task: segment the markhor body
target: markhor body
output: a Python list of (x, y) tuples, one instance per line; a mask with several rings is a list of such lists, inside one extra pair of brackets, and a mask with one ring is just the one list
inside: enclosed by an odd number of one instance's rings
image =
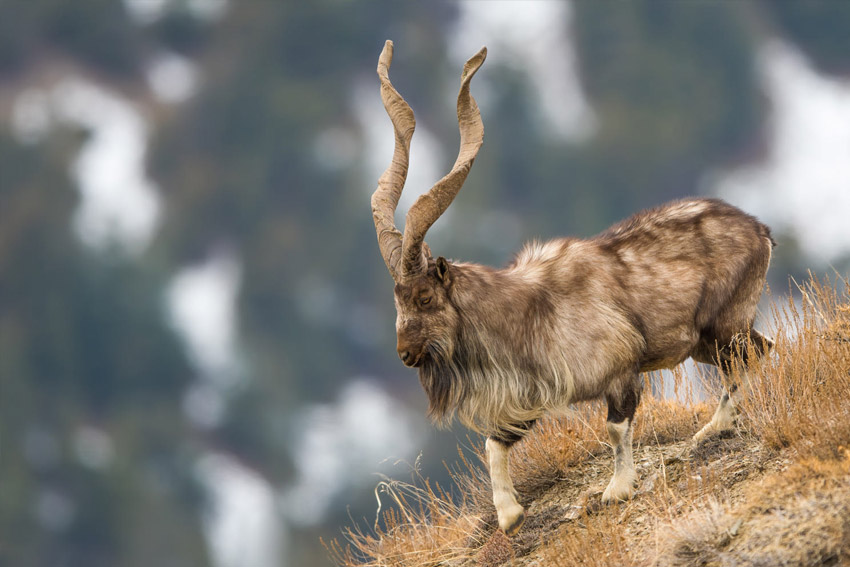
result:
[[(425, 233), (456, 197), (483, 142), (483, 124), (468, 84), (487, 56), (484, 48), (465, 64), (457, 105), (462, 147), (452, 170), (409, 208), (403, 235), (394, 225), (394, 212), (406, 178), (410, 142), (415, 125), (412, 111), (388, 80), (393, 44), (387, 41), (378, 65), (383, 103), (393, 123), (396, 139), (392, 164), (382, 176), (371, 202), (380, 250), (395, 283), (397, 350), (404, 365), (417, 368), (435, 421), (446, 424), (456, 414), (464, 424), (488, 435), (486, 450), (499, 526), (509, 534), (519, 529), (526, 514), (517, 501), (508, 470), (508, 450), (546, 413), (562, 411), (576, 401), (604, 398), (608, 406), (607, 428), (614, 451), (614, 474), (602, 497), (607, 503), (632, 497), (636, 477), (632, 456), (632, 422), (642, 388), (641, 372), (675, 366), (689, 357), (728, 370), (735, 359), (745, 366), (749, 356), (762, 356), (772, 343), (752, 328), (774, 242), (767, 227), (735, 207), (715, 199), (687, 199), (642, 212), (590, 239), (567, 238), (527, 245), (507, 268), (501, 269), (434, 258), (424, 240)], [(695, 437), (733, 426), (735, 388), (729, 388), (712, 419)]]
[[(517, 428), (521, 430), (546, 412), (561, 409), (574, 402), (604, 397), (617, 408), (623, 403), (635, 404), (641, 381), (636, 377), (639, 372), (674, 367), (689, 357), (714, 365), (719, 346), (731, 345), (737, 334), (750, 332), (773, 246), (767, 226), (720, 200), (683, 200), (641, 213), (588, 240), (564, 239), (528, 244), (511, 265), (499, 270), (475, 264), (446, 262), (442, 277), (436, 261), (430, 261), (427, 273), (401, 290), (400, 306), (423, 313), (442, 311), (425, 324), (416, 324), (424, 318), (399, 316), (398, 337), (402, 349), (420, 349), (419, 376), (429, 399), (431, 418), (445, 422), (456, 411), (463, 424), (497, 437)], [(417, 308), (414, 299), (439, 286), (443, 290), (428, 305)]]

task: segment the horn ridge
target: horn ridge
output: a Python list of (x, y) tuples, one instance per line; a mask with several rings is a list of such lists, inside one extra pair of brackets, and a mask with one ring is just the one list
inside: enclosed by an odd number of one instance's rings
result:
[(465, 63), (461, 77), (461, 83), (457, 103), (457, 113), (460, 136), (460, 146), (457, 158), (450, 172), (439, 181), (427, 192), (418, 198), (407, 213), (402, 243), (401, 274), (403, 278), (421, 273), (427, 269), (426, 246), (424, 240), (426, 232), (445, 211), (454, 199), (465, 181), (483, 142), (484, 129), (477, 103), (470, 93), (470, 81), (486, 59), (487, 51), (484, 47)]
[(371, 198), (371, 207), (380, 251), (390, 273), (395, 281), (399, 281), (401, 264), (403, 236), (394, 223), (394, 215), (408, 172), (410, 144), (415, 128), (415, 117), (409, 105), (393, 86), (389, 78), (389, 70), (393, 55), (393, 41), (387, 40), (379, 58), (377, 73), (379, 77), (381, 98), (386, 111), (393, 125), (395, 141), (393, 155), (391, 163), (378, 180), (378, 186)]

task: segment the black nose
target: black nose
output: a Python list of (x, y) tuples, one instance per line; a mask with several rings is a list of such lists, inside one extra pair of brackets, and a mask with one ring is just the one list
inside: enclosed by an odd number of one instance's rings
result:
[(399, 351), (398, 354), (403, 363), (407, 363), (410, 359), (411, 357), (410, 352), (405, 350), (406, 351)]

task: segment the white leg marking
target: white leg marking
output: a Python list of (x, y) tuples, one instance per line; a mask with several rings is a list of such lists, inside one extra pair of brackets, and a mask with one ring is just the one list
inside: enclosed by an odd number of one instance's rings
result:
[(508, 460), (509, 448), (501, 443), (488, 438), (485, 444), (485, 449), (488, 458), (494, 505), (496, 509), (500, 528), (508, 535), (512, 535), (518, 531), (526, 517), (523, 507), (516, 501), (516, 494), (508, 470)]
[(602, 502), (606, 503), (629, 499), (634, 494), (637, 475), (634, 467), (632, 451), (632, 433), (631, 420), (625, 419), (622, 423), (616, 424), (608, 421), (607, 427), (611, 444), (614, 450), (614, 474), (602, 497)]
[(734, 427), (735, 418), (737, 414), (736, 405), (736, 399), (742, 395), (741, 390), (746, 387), (746, 379), (743, 384), (735, 393), (731, 394), (725, 391), (712, 418), (701, 430), (694, 435), (694, 441), (698, 442), (713, 433), (728, 430)]

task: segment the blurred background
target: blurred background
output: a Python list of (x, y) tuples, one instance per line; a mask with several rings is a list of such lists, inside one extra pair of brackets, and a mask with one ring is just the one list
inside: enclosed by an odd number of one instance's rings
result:
[(397, 222), (414, 198), (448, 171), (458, 150), (455, 99), (463, 61), (486, 43), (490, 57), (472, 85), (486, 124), (485, 144), (458, 200), (428, 235), (434, 254), (494, 264), (505, 264), (525, 239), (591, 235), (639, 209), (686, 195), (721, 196), (770, 224), (779, 243), (769, 276), (775, 294), (787, 292), (790, 278), (850, 269), (850, 2), (458, 2), (207, 0), (5, 0), (0, 3), (0, 564), (12, 566), (329, 566), (322, 543), (355, 522), (367, 530), (376, 516), (374, 489), (382, 474), (407, 480), (415, 472), (446, 484), (445, 465), (478, 439), (460, 428), (438, 432), (423, 418), (426, 404), (415, 374), (396, 358), (392, 284), (377, 247), (368, 199), (392, 153), (393, 133), (379, 99), (376, 63), (385, 39), (395, 40), (392, 80), (417, 113), (411, 169)]

